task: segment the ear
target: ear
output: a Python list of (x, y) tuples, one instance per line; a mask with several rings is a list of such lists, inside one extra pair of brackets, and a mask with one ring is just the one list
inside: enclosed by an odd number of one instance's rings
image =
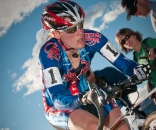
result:
[(51, 31), (50, 33), (51, 37), (53, 37), (59, 40), (61, 37), (61, 32), (57, 31)]

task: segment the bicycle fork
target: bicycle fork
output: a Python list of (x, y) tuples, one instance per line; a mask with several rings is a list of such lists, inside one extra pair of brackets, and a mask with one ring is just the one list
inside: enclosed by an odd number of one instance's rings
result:
[(130, 130), (139, 130), (139, 127), (142, 126), (145, 120), (146, 119), (139, 119), (137, 118), (135, 119), (135, 115), (131, 115), (134, 116), (133, 120), (130, 114), (128, 117), (125, 113), (124, 115), (122, 115), (110, 126), (111, 127), (107, 129), (110, 130), (116, 130), (125, 123), (127, 122), (127, 124)]

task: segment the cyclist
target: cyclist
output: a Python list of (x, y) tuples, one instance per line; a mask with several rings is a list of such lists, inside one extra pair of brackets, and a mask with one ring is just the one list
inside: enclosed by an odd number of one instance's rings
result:
[[(91, 103), (91, 93), (88, 89), (88, 84), (86, 78), (86, 73), (90, 68), (90, 64), (91, 60), (96, 52), (98, 52), (107, 59), (114, 65), (123, 72), (128, 75), (133, 75), (133, 68), (135, 71), (137, 76), (141, 76), (136, 70), (141, 71), (141, 73), (145, 74), (144, 68), (139, 67), (137, 63), (130, 60), (125, 57), (120, 52), (116, 50), (107, 38), (100, 33), (92, 30), (84, 29), (83, 25), (85, 14), (82, 8), (78, 4), (73, 1), (67, 0), (60, 0), (44, 7), (44, 12), (41, 17), (43, 28), (50, 31), (51, 37), (45, 44), (41, 47), (39, 55), (39, 65), (41, 73), (43, 85), (43, 90), (42, 90), (45, 115), (48, 121), (54, 126), (61, 129), (80, 130), (95, 130), (98, 125), (98, 117), (94, 111), (94, 107)], [(120, 115), (120, 108), (113, 102), (106, 105), (107, 108), (105, 112), (106, 119), (105, 122), (105, 126), (109, 128), (117, 119)], [(119, 128), (124, 130), (128, 129), (126, 122)]]

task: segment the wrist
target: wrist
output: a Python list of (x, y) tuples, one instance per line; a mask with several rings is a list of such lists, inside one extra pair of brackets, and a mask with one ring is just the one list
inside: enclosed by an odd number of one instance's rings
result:
[(100, 87), (102, 90), (106, 90), (108, 88), (108, 84), (106, 82), (99, 78), (96, 78), (96, 82), (95, 82), (99, 88)]
[(78, 99), (78, 104), (79, 102), (80, 106), (83, 106), (85, 104), (82, 102), (83, 94), (79, 94)]
[(79, 106), (83, 106), (82, 102), (81, 101), (79, 96), (78, 95), (77, 101)]

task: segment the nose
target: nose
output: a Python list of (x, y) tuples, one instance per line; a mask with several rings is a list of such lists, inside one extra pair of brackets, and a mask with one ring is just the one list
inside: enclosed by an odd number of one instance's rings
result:
[(129, 39), (125, 39), (125, 44), (129, 45)]
[(77, 32), (76, 30), (77, 35), (79, 35), (83, 34), (84, 29), (83, 28), (81, 29), (77, 28)]

